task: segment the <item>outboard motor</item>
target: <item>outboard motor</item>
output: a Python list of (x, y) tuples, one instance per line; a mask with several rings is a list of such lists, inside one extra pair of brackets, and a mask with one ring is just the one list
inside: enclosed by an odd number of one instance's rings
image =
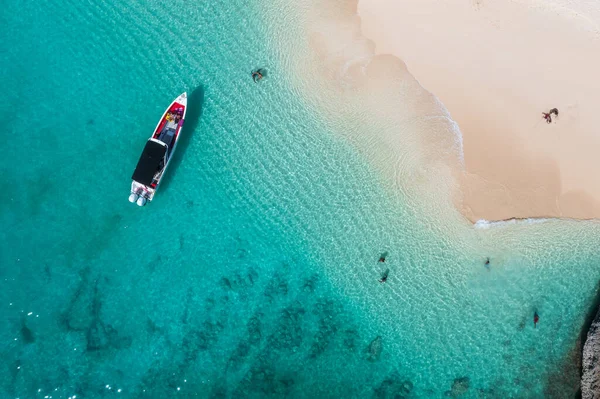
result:
[(137, 205), (139, 206), (143, 206), (145, 205), (147, 200), (146, 199), (145, 197), (139, 197), (137, 200)]
[(134, 203), (136, 202), (139, 196), (135, 193), (131, 193), (129, 197), (129, 202)]

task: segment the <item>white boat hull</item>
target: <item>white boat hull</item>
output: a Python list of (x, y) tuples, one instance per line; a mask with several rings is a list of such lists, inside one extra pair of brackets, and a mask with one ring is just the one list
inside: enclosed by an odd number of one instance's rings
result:
[(131, 192), (130, 191), (129, 201), (143, 207), (148, 202), (152, 201), (174, 154), (181, 132), (187, 111), (187, 93), (183, 93), (172, 102), (163, 114), (150, 138), (147, 143), (132, 177)]

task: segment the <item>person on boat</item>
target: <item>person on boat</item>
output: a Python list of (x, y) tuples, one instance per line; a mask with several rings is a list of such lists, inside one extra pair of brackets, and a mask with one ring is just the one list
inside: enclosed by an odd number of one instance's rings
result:
[(255, 83), (262, 79), (263, 77), (262, 69), (258, 69), (258, 70), (252, 72), (252, 77)]
[(534, 313), (534, 319), (533, 317), (534, 324), (534, 328), (536, 328), (536, 326), (539, 320), (539, 316), (536, 310)]

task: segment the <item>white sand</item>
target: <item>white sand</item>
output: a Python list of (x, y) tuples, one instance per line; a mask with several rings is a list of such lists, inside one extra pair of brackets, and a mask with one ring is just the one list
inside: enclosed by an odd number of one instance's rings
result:
[[(461, 179), (463, 197), (459, 207), (470, 220), (494, 220), (530, 217), (600, 218), (600, 36), (599, 32), (600, 2), (582, 2), (579, 10), (569, 9), (565, 5), (539, 1), (439, 0), (360, 0), (358, 7), (362, 32), (376, 43), (376, 53), (392, 54), (402, 59), (422, 85), (441, 99), (462, 131), (466, 172)], [(546, 124), (540, 113), (556, 106), (561, 113), (551, 126)]]

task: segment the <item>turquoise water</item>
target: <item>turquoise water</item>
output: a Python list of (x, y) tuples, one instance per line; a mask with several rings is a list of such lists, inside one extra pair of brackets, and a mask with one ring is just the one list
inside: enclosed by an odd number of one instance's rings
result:
[[(194, 397), (441, 397), (445, 395), (468, 397), (542, 397), (573, 392), (571, 354), (600, 276), (600, 228), (597, 223), (556, 222), (482, 230), (460, 225), (449, 237), (435, 221), (417, 211), (402, 194), (394, 193), (348, 143), (301, 101), (272, 42), (258, 6), (235, 0), (226, 4), (202, 2), (122, 2), (115, 6), (72, 2), (10, 2), (4, 6), (1, 77), (5, 85), (0, 110), (11, 117), (4, 130), (6, 158), (2, 165), (0, 328), (0, 395), (7, 398)], [(154, 202), (141, 209), (127, 202), (131, 174), (143, 145), (168, 103), (185, 89), (191, 95), (182, 143)], [(252, 82), (249, 72), (258, 66), (267, 69), (269, 75), (259, 85)], [(540, 312), (541, 324), (534, 330), (530, 319), (535, 308)], [(391, 273), (386, 285), (376, 282), (387, 267)], [(487, 255), (494, 260), (490, 272), (481, 265)], [(389, 253), (385, 266), (376, 261), (383, 252)]]

